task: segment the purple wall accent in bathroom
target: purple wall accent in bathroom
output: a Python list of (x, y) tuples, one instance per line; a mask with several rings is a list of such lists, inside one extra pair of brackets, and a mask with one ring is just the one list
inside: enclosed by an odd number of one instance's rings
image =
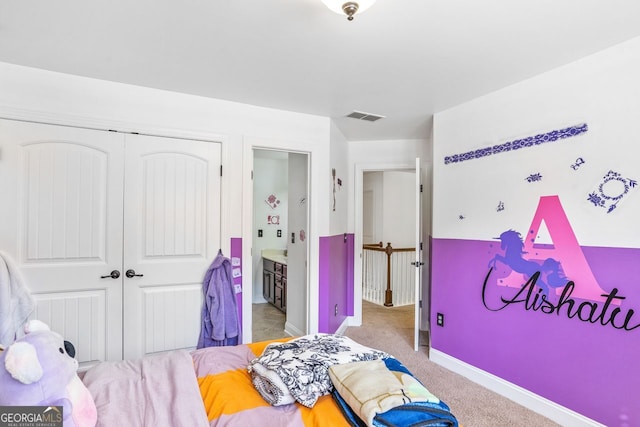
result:
[[(432, 278), (431, 333), (432, 347), (453, 357), (519, 386), (606, 425), (640, 425), (640, 408), (637, 398), (640, 387), (640, 328), (629, 331), (617, 329), (608, 324), (604, 325), (582, 321), (578, 317), (568, 318), (566, 308), (559, 313), (546, 314), (541, 311), (526, 310), (523, 303), (513, 304), (500, 311), (489, 311), (483, 304), (482, 288), (495, 242), (446, 239), (432, 239)], [(584, 255), (600, 286), (608, 293), (615, 287), (619, 290), (618, 295), (626, 298), (618, 305), (612, 305), (606, 310), (609, 314), (619, 307), (615, 323), (621, 326), (627, 314), (633, 310), (630, 327), (640, 323), (640, 249), (591, 247), (581, 247)], [(519, 289), (493, 285), (488, 293), (487, 303), (494, 308), (501, 306), (500, 297), (512, 298)], [(436, 326), (435, 313), (444, 313), (444, 327)], [(576, 308), (583, 300), (576, 299)], [(552, 295), (552, 301), (556, 303), (558, 298)]]
[[(319, 332), (334, 333), (353, 309), (353, 244), (349, 244), (349, 238), (345, 239), (345, 234), (335, 235), (336, 236), (320, 237), (319, 242)], [(337, 316), (335, 312), (336, 304), (338, 308)], [(350, 300), (349, 304), (349, 294), (351, 294)]]

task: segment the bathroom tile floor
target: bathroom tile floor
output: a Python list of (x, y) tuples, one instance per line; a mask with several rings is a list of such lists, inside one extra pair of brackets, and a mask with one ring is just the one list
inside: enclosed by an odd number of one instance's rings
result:
[(252, 304), (252, 324), (252, 341), (255, 342), (279, 338), (285, 337), (289, 336), (284, 331), (286, 315), (269, 303)]

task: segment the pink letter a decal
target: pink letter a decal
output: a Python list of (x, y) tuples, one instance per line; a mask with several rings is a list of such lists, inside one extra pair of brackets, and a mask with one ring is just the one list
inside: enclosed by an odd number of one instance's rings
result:
[[(524, 242), (524, 251), (529, 254), (529, 259), (538, 262), (542, 265), (549, 257), (560, 262), (565, 275), (570, 280), (574, 282), (575, 288), (572, 297), (595, 301), (605, 301), (605, 298), (601, 296), (606, 293), (601, 288), (594, 276), (565, 213), (558, 196), (541, 196), (527, 236), (523, 238)], [(552, 244), (537, 244), (536, 241), (543, 219), (546, 225)], [(562, 292), (562, 287), (555, 289), (557, 295)], [(544, 275), (545, 271), (540, 271)]]

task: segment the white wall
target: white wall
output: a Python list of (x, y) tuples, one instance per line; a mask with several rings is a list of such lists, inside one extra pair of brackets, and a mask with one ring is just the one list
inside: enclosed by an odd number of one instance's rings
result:
[[(629, 178), (640, 179), (636, 160), (640, 154), (635, 128), (640, 110), (640, 37), (599, 53), (435, 115), (434, 129), (434, 238), (488, 239), (507, 229), (526, 230), (538, 203), (538, 195), (559, 195), (577, 238), (582, 246), (637, 247), (640, 225), (631, 207), (638, 206), (640, 199), (638, 187), (631, 188), (629, 195), (612, 214), (607, 215), (603, 209), (594, 209), (587, 199), (588, 194), (595, 189), (609, 170), (614, 170)], [(480, 161), (469, 160), (458, 164), (444, 165), (444, 157), (558, 129), (587, 122), (589, 130), (586, 134), (567, 139), (489, 156)], [(527, 176), (539, 172), (544, 179), (531, 185), (523, 185)], [(587, 162), (576, 171), (569, 167), (580, 156)], [(505, 210), (496, 215), (498, 201), (504, 201)], [(463, 221), (458, 219), (460, 213), (467, 216)]]
[[(330, 235), (342, 234), (347, 232), (349, 201), (349, 189), (350, 179), (348, 157), (348, 145), (346, 140), (334, 123), (331, 124), (331, 135), (330, 168), (327, 172), (327, 179), (330, 185), (330, 196), (328, 203), (330, 214)], [(331, 175), (335, 169), (335, 178)], [(342, 183), (342, 185), (337, 184), (339, 179)]]
[(381, 242), (385, 245), (390, 242), (394, 248), (415, 247), (415, 173), (411, 171), (377, 171), (375, 172), (365, 172), (363, 180), (363, 191), (370, 190), (374, 195), (374, 206), (372, 212), (363, 212), (363, 216), (373, 217), (375, 242)]
[[(363, 217), (363, 225), (366, 217), (372, 223), (373, 235), (373, 240), (362, 243), (376, 243), (383, 242), (383, 223), (384, 219), (383, 204), (384, 199), (383, 186), (383, 171), (373, 171), (371, 172), (364, 172), (363, 177), (363, 192), (370, 191), (372, 195), (372, 209), (370, 212), (363, 209), (362, 215)], [(360, 197), (357, 193), (354, 197)]]
[(383, 174), (384, 195), (383, 206), (383, 243), (391, 242), (393, 247), (398, 248), (402, 248), (415, 247), (415, 216), (416, 197), (415, 188), (416, 182), (415, 171), (385, 171)]

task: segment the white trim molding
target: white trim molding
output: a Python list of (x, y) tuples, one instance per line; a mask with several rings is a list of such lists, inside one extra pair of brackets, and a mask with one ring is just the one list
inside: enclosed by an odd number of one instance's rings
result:
[(564, 426), (571, 427), (605, 427), (604, 425), (532, 392), (455, 358), (435, 349), (429, 348), (429, 360), (467, 378), (476, 383), (507, 398)]

